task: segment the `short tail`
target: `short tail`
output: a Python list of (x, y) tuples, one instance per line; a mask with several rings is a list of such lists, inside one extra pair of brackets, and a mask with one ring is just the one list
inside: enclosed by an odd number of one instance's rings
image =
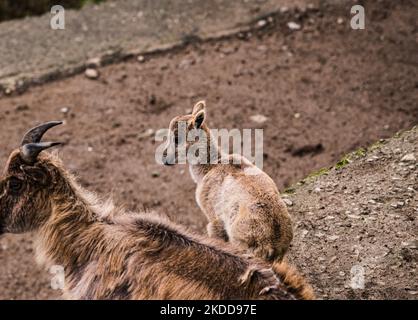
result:
[(276, 276), (286, 287), (291, 294), (295, 296), (296, 299), (305, 300), (315, 300), (315, 295), (313, 290), (306, 280), (295, 268), (290, 266), (287, 262), (283, 261), (281, 262), (275, 262), (272, 267), (272, 269)]

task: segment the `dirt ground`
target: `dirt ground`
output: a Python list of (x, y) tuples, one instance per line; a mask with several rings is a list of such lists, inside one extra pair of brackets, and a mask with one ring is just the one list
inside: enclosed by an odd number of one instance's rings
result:
[[(207, 43), (195, 43), (176, 51), (145, 57), (145, 63), (134, 59), (100, 69), (99, 80), (91, 80), (82, 75), (32, 88), (21, 96), (0, 98), (0, 161), (3, 165), (10, 151), (17, 146), (25, 130), (35, 124), (48, 120), (65, 119), (65, 125), (54, 130), (49, 136), (66, 143), (59, 151), (68, 168), (76, 173), (84, 186), (99, 193), (112, 194), (116, 201), (133, 210), (155, 209), (198, 232), (204, 232), (206, 220), (194, 202), (194, 185), (185, 166), (167, 167), (158, 166), (153, 157), (158, 143), (147, 133), (166, 127), (172, 117), (187, 112), (198, 99), (206, 99), (210, 126), (214, 128), (264, 128), (264, 168), (282, 190), (317, 169), (334, 164), (346, 153), (384, 138), (392, 137), (398, 130), (410, 128), (418, 123), (418, 30), (416, 16), (418, 4), (412, 1), (371, 1), (366, 5), (367, 25), (365, 30), (352, 30), (349, 26), (349, 8), (333, 9), (324, 8), (310, 14), (293, 13), (275, 19), (262, 31)], [(336, 276), (334, 272), (350, 272), (348, 259), (344, 270), (338, 270), (336, 261), (344, 261), (343, 251), (336, 251), (335, 246), (324, 243), (322, 237), (306, 236), (313, 245), (302, 250), (301, 232), (311, 229), (297, 224), (301, 217), (294, 206), (292, 212), (296, 221), (296, 237), (289, 256), (308, 277), (322, 298), (416, 298), (405, 290), (386, 290), (373, 286), (365, 294), (359, 295), (341, 286), (344, 276)], [(35, 265), (31, 235), (17, 236), (7, 235), (0, 240), (0, 299), (49, 299), (59, 297), (59, 293), (50, 289), (48, 274)], [(327, 228), (350, 233), (350, 237), (333, 238), (335, 244), (352, 241), (369, 233), (365, 225), (363, 229), (344, 227), (338, 219), (328, 219)], [(403, 285), (402, 279), (411, 279), (411, 267), (400, 272), (383, 270), (374, 281), (390, 284), (396, 280)], [(396, 223), (373, 229), (373, 236), (379, 240), (379, 234), (403, 232), (403, 224)], [(346, 177), (344, 183), (350, 189), (365, 181)], [(293, 20), (302, 26), (302, 30), (290, 31), (286, 24)], [(264, 115), (268, 120), (259, 124), (250, 119), (255, 115)], [(313, 229), (318, 222), (313, 215), (310, 222)], [(318, 261), (312, 257), (323, 257), (330, 260)], [(321, 266), (329, 264), (328, 272)], [(382, 170), (382, 180), (388, 178)], [(409, 215), (415, 221), (417, 213)]]
[[(359, 150), (349, 157), (351, 164), (340, 162), (341, 168), (334, 168), (324, 175), (310, 178), (301, 186), (295, 186), (295, 193), (286, 196), (294, 222), (295, 234), (289, 259), (309, 277), (314, 286), (319, 297), (325, 299), (418, 299), (417, 267), (418, 263), (418, 199), (417, 195), (418, 177), (418, 126), (413, 129), (387, 141), (383, 141), (373, 146), (371, 151)], [(364, 282), (364, 286), (357, 287), (358, 275)]]

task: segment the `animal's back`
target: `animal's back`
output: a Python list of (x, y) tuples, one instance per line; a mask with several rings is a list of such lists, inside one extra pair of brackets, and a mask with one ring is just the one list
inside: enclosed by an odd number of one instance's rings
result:
[[(126, 220), (123, 230), (126, 229), (122, 245), (114, 244), (114, 246), (107, 244), (106, 248), (101, 254), (99, 259), (80, 269), (80, 277), (73, 277), (73, 285), (67, 296), (72, 298), (91, 299), (292, 299), (296, 297), (289, 291), (281, 280), (262, 262), (255, 258), (248, 259), (241, 257), (236, 249), (215, 240), (207, 240), (186, 233), (178, 227), (154, 218), (137, 218), (132, 220), (127, 229)], [(129, 254), (120, 255), (120, 249)]]

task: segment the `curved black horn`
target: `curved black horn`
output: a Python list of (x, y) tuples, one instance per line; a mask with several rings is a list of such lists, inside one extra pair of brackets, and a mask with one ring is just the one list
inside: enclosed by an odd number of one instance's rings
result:
[(21, 143), (21, 146), (26, 146), (24, 145), (34, 143), (38, 143), (41, 141), (42, 137), (45, 133), (47, 131), (51, 128), (61, 124), (64, 122), (60, 121), (52, 121), (40, 125), (28, 131), (25, 135)]
[(25, 144), (25, 145), (21, 147), (21, 151), (20, 153), (22, 158), (25, 162), (29, 164), (33, 164), (35, 163), (40, 152), (51, 147), (62, 144), (59, 142), (40, 142), (38, 143), (33, 143)]

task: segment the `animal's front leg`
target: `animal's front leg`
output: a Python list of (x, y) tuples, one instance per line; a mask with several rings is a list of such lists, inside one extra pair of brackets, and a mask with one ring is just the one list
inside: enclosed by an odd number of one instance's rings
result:
[(207, 225), (207, 227), (208, 235), (213, 238), (218, 238), (226, 242), (229, 240), (228, 234), (227, 233), (224, 227), (224, 223), (220, 220), (215, 220), (211, 222)]

